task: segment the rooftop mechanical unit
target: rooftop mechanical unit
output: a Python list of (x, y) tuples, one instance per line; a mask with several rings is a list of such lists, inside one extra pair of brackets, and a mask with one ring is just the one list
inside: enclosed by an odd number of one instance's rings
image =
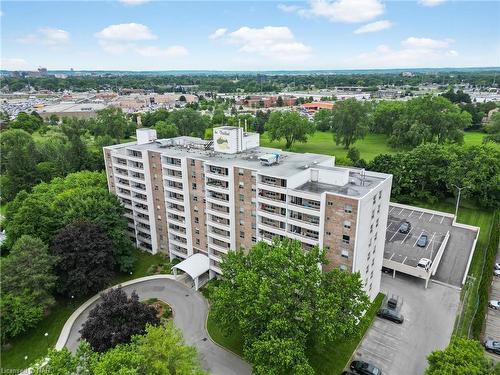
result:
[(271, 153), (269, 154), (265, 154), (260, 156), (259, 159), (262, 165), (269, 166), (271, 166), (275, 164), (279, 164), (279, 163), (281, 159), (281, 155), (278, 153)]

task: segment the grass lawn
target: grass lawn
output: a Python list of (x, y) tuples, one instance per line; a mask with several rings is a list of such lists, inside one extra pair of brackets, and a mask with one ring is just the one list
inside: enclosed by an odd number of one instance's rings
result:
[[(305, 152), (333, 155), (339, 158), (346, 158), (346, 150), (340, 145), (337, 146), (333, 140), (333, 134), (329, 132), (316, 131), (314, 135), (310, 137), (307, 143), (295, 143), (290, 151), (306, 153)], [(367, 134), (364, 139), (356, 142), (355, 146), (360, 152), (360, 156), (367, 161), (371, 161), (376, 156), (380, 154), (393, 154), (400, 150), (391, 148), (387, 143), (387, 136), (379, 134)], [(464, 144), (469, 145), (477, 145), (482, 144), (482, 140), (485, 134), (481, 132), (465, 132), (464, 140)], [(285, 142), (270, 142), (265, 132), (261, 137), (260, 146), (284, 149)], [(494, 145), (500, 149), (500, 144), (492, 144)]]
[[(380, 293), (375, 300), (361, 321), (361, 328), (358, 335), (345, 339), (341, 339), (324, 347), (318, 346), (309, 350), (307, 354), (310, 362), (318, 375), (339, 375), (343, 370), (367, 330), (370, 326), (383, 300), (384, 295)], [(207, 324), (208, 331), (211, 337), (215, 342), (241, 356), (243, 356), (243, 341), (240, 333), (237, 331), (232, 332), (231, 335), (225, 336), (222, 332), (217, 322), (209, 312)]]
[[(8, 348), (2, 348), (1, 355), (1, 369), (19, 369), (19, 372), (28, 367), (37, 359), (45, 355), (49, 347), (53, 347), (56, 343), (63, 326), (74, 310), (86, 300), (86, 298), (79, 301), (72, 301), (65, 299), (58, 300), (55, 306), (51, 309), (50, 314), (35, 327), (24, 334), (12, 340)], [(110, 285), (115, 285), (131, 279), (146, 276), (149, 268), (153, 265), (165, 263), (165, 257), (160, 255), (150, 255), (147, 253), (136, 250), (134, 252), (137, 260), (133, 274), (120, 274), (115, 276)], [(48, 332), (47, 338), (43, 335)], [(28, 356), (26, 360), (23, 357)]]

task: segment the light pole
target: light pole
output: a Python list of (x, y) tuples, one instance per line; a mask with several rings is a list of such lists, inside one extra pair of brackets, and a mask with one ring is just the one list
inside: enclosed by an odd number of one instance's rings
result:
[(455, 221), (457, 220), (458, 216), (459, 202), (460, 204), (461, 191), (468, 188), (468, 186), (464, 186), (460, 187), (454, 184), (451, 186), (453, 186), (458, 189), (458, 193), (456, 205), (455, 214)]

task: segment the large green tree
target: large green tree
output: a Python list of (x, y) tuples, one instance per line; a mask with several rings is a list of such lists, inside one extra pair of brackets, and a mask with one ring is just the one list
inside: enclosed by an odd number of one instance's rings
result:
[(97, 112), (97, 116), (95, 124), (96, 130), (94, 135), (108, 135), (115, 139), (116, 143), (120, 143), (121, 138), (125, 136), (127, 129), (130, 126), (129, 121), (126, 117), (121, 108), (115, 107), (110, 107), (101, 110)]
[(212, 291), (212, 311), (225, 332), (229, 333), (236, 329), (242, 332), (244, 343), (244, 354), (252, 363), (255, 374), (312, 374), (313, 370), (306, 356), (306, 351), (309, 346), (316, 343), (327, 345), (336, 339), (356, 333), (358, 322), (369, 301), (363, 290), (359, 274), (351, 274), (337, 269), (323, 273), (317, 265), (326, 263), (324, 255), (317, 247), (307, 252), (303, 251), (299, 242), (286, 239), (281, 241), (275, 240), (272, 245), (261, 242), (256, 244), (247, 255), (242, 251), (229, 252), (222, 264), (224, 278)]
[(169, 121), (176, 126), (179, 130), (180, 135), (190, 135), (192, 136), (203, 137), (205, 130), (208, 126), (208, 119), (203, 116), (198, 112), (190, 108), (183, 108), (185, 109), (174, 110), (169, 116)]
[(393, 124), (401, 117), (405, 107), (405, 102), (397, 101), (382, 101), (375, 106), (373, 111), (370, 117), (370, 130), (375, 133), (385, 134), (390, 136), (393, 131)]
[(496, 143), (500, 143), (500, 112), (497, 112), (493, 114), (488, 122), (484, 127), (484, 129), (488, 135), (484, 137), (484, 141), (486, 142), (491, 141)]
[(315, 132), (314, 124), (296, 112), (285, 111), (287, 112), (272, 112), (270, 115), (265, 127), (268, 133), (270, 141), (285, 139), (286, 141), (285, 148), (290, 149), (295, 142), (307, 142), (307, 137)]
[(120, 271), (129, 271), (133, 268), (132, 245), (126, 234), (127, 222), (123, 215), (123, 208), (116, 197), (108, 192), (106, 178), (103, 173), (93, 172), (79, 172), (70, 174), (64, 178), (56, 178), (48, 183), (42, 183), (34, 187), (31, 193), (21, 192), (9, 205), (6, 213), (5, 228), (7, 236), (7, 246), (10, 246), (25, 233), (41, 239), (46, 243), (51, 243), (57, 232), (70, 223), (81, 221), (88, 221), (100, 226), (111, 240), (114, 258)]
[(39, 129), (43, 125), (43, 121), (37, 113), (28, 114), (24, 112), (20, 112), (16, 117), (17, 118), (9, 123), (9, 129), (19, 129), (24, 130), (29, 133), (32, 133)]
[(165, 138), (173, 138), (179, 136), (179, 131), (177, 127), (173, 124), (168, 124), (167, 122), (163, 121), (158, 121), (154, 126), (153, 128), (155, 129), (157, 133), (157, 137), (160, 139)]
[(37, 182), (37, 170), (38, 154), (36, 150), (35, 144), (30, 134), (23, 130), (17, 129), (4, 131), (0, 133), (0, 169), (2, 172), (0, 179), (0, 188), (2, 199), (9, 201), (14, 198), (17, 193), (22, 190), (30, 190)]
[(337, 102), (331, 113), (332, 130), (334, 131), (334, 140), (337, 145), (342, 144), (347, 149), (359, 139), (363, 139), (368, 129), (368, 123), (367, 108), (365, 104), (355, 99), (349, 99)]
[(425, 373), (427, 375), (495, 375), (496, 373), (492, 361), (487, 359), (484, 354), (484, 350), (481, 346), (479, 342), (471, 339), (460, 337), (453, 337), (449, 346), (445, 349), (432, 352), (428, 357), (429, 366)]

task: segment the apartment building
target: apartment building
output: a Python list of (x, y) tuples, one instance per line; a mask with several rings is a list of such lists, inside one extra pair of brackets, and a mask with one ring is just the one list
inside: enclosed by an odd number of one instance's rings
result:
[(153, 129), (138, 129), (136, 142), (105, 147), (104, 152), (109, 190), (116, 194), (125, 207), (130, 237), (139, 247), (152, 253), (165, 252), (172, 258), (187, 259), (197, 253), (196, 259), (206, 259), (206, 275), (211, 278), (221, 274), (220, 262), (227, 252), (239, 248), (249, 249), (258, 241), (271, 242), (274, 237), (288, 237), (300, 241), (305, 251), (316, 245), (324, 249), (329, 262), (325, 269), (339, 268), (351, 272), (360, 272), (367, 292), (373, 300), (379, 291), (392, 176), (385, 174), (335, 166), (335, 157), (308, 153), (303, 154), (287, 152), (277, 149), (259, 147), (259, 134), (245, 132), (242, 128), (225, 126), (214, 129), (212, 142), (187, 136), (158, 140)]

